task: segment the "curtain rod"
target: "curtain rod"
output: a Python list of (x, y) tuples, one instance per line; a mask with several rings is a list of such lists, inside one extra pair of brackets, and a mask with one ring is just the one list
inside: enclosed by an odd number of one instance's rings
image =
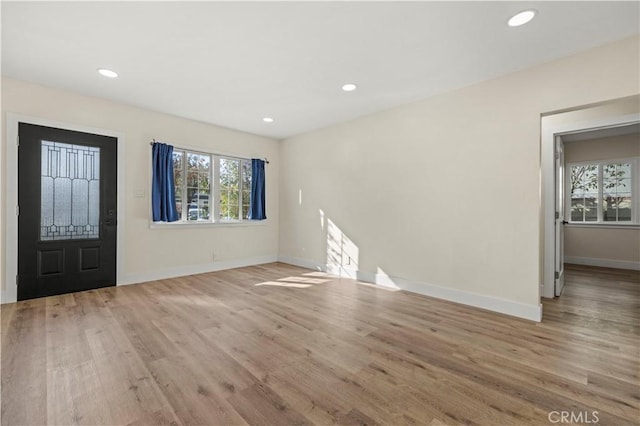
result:
[[(204, 153), (212, 155), (215, 155), (227, 157), (238, 159), (244, 159), (246, 158), (237, 157), (229, 155), (223, 154), (212, 153), (206, 152), (202, 152)], [(153, 139), (150, 143), (151, 147), (152, 145), (153, 147), (154, 143), (162, 143)], [(266, 164), (269, 164), (270, 163), (268, 159), (265, 156), (264, 160)], [(179, 149), (183, 150), (188, 151), (188, 149), (180, 148)]]

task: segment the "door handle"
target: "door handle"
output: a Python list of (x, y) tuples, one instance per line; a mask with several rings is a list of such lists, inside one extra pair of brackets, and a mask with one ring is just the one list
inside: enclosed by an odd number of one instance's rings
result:
[(564, 225), (569, 224), (569, 222), (565, 220), (563, 220), (562, 223)]

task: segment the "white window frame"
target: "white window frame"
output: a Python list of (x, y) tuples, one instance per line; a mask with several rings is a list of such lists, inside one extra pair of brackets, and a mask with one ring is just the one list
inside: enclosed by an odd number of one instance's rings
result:
[[(173, 153), (182, 152), (182, 162), (183, 184), (181, 191), (182, 208), (181, 217), (178, 223), (192, 224), (193, 223), (209, 223), (213, 221), (213, 209), (211, 209), (212, 198), (214, 194), (213, 181), (212, 182), (213, 175), (212, 170), (214, 166), (213, 159), (214, 155), (209, 153), (199, 151), (191, 149), (186, 149), (174, 147)], [(210, 197), (209, 201), (210, 205), (209, 220), (187, 220), (188, 213), (190, 202), (187, 197), (188, 192), (187, 185), (187, 156), (190, 154), (209, 157), (209, 179)]]
[[(222, 154), (216, 154), (199, 150), (197, 149), (174, 146), (174, 153), (181, 152), (182, 156), (183, 184), (181, 189), (182, 201), (183, 205), (180, 220), (173, 222), (151, 221), (152, 227), (178, 226), (193, 226), (219, 224), (260, 224), (265, 221), (257, 221), (242, 217), (243, 193), (243, 169), (242, 165), (244, 161), (251, 163), (251, 159), (237, 156)], [(210, 191), (210, 195), (209, 203), (210, 207), (208, 220), (187, 220), (189, 202), (187, 199), (187, 176), (186, 163), (188, 154), (204, 155), (210, 157), (209, 183)], [(221, 211), (220, 206), (220, 159), (240, 161), (239, 200), (239, 219), (221, 219), (220, 216)]]
[[(565, 220), (571, 225), (607, 227), (634, 226), (640, 225), (640, 166), (640, 157), (628, 157), (622, 158), (565, 163), (565, 171), (566, 169), (565, 178)], [(632, 204), (631, 221), (604, 221), (602, 208), (603, 204), (603, 166), (611, 164), (618, 164), (620, 163), (629, 163), (631, 166), (631, 190)], [(571, 217), (571, 168), (574, 166), (584, 166), (587, 165), (594, 165), (598, 167), (597, 221), (573, 221)]]
[[(227, 223), (241, 222), (250, 220), (250, 219), (242, 217), (243, 197), (243, 163), (247, 162), (251, 163), (251, 159), (222, 155), (216, 155), (216, 160), (215, 171), (216, 177), (215, 177), (217, 201), (215, 204), (217, 211), (214, 216), (218, 218), (218, 222)], [(239, 174), (240, 172), (238, 190), (239, 191), (238, 198), (238, 217), (241, 219), (220, 219), (220, 203), (221, 199), (220, 192), (220, 160), (222, 159), (234, 161), (239, 161)]]

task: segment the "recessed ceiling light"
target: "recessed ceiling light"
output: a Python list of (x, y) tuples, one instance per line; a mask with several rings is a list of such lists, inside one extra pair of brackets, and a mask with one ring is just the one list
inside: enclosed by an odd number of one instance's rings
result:
[(351, 83), (347, 83), (342, 86), (342, 90), (348, 92), (356, 90), (357, 87), (356, 84)]
[(103, 76), (110, 78), (114, 78), (118, 77), (118, 74), (115, 72), (111, 70), (102, 68), (100, 68), (96, 71)]
[(265, 123), (273, 123), (274, 121), (275, 120), (271, 117), (264, 117), (263, 120)]
[(513, 16), (509, 19), (508, 24), (511, 27), (515, 27), (523, 25), (531, 21), (536, 15), (537, 11), (533, 9), (525, 10), (518, 13)]

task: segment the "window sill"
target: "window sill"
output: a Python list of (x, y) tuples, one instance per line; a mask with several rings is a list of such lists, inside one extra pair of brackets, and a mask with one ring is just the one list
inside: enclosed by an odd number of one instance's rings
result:
[(203, 221), (199, 222), (194, 221), (190, 222), (185, 221), (167, 222), (150, 222), (149, 227), (151, 229), (180, 228), (185, 229), (185, 228), (228, 227), (243, 227), (264, 226), (268, 224), (268, 219), (263, 220), (254, 220), (232, 221), (207, 222)]
[(567, 227), (574, 228), (590, 228), (613, 229), (640, 229), (640, 224), (634, 223), (623, 224), (621, 223), (610, 224), (602, 223), (569, 223), (564, 225)]

